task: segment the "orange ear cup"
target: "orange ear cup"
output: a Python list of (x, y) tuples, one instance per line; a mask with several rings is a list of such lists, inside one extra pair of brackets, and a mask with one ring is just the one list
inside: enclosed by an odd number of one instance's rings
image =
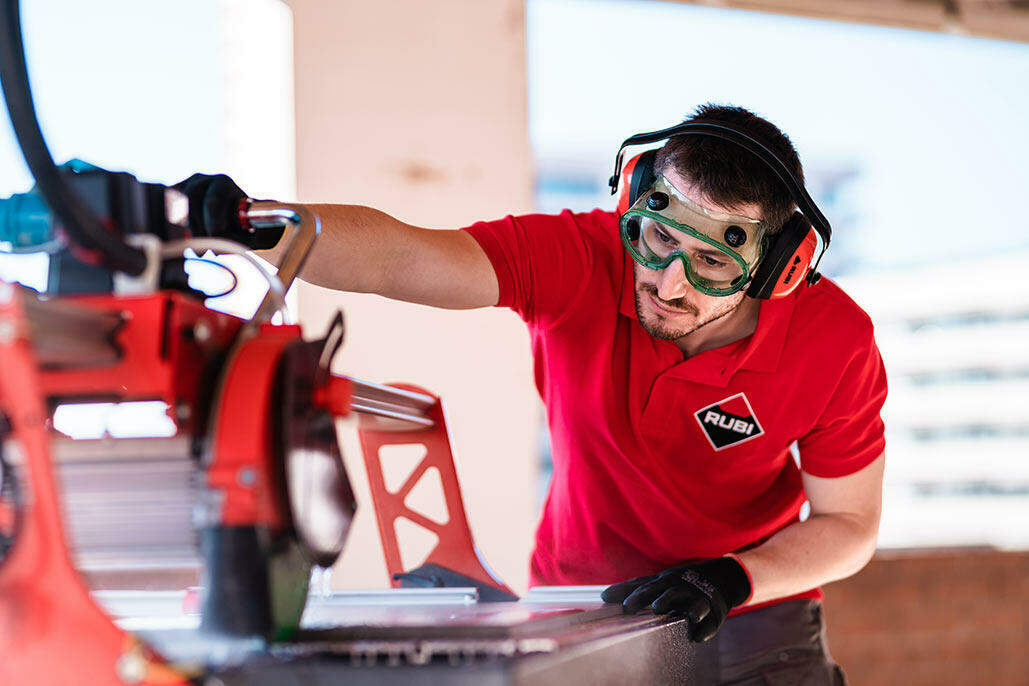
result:
[(622, 170), (619, 182), (617, 213), (620, 218), (629, 208), (635, 199), (631, 197), (633, 182), (633, 174), (640, 159), (647, 151), (633, 156), (625, 165)]
[(815, 231), (812, 227), (808, 232), (789, 260), (779, 277), (770, 295), (771, 299), (783, 298), (792, 293), (805, 279), (811, 266), (814, 255), (817, 248), (817, 237)]

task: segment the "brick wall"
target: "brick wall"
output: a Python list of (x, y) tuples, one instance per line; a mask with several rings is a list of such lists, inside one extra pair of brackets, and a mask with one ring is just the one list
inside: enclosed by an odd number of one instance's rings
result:
[(825, 603), (831, 653), (846, 672), (851, 686), (944, 686), (951, 684), (1029, 685), (1029, 551), (1009, 552), (973, 548), (969, 549), (925, 550), (881, 553), (856, 576), (827, 586)]

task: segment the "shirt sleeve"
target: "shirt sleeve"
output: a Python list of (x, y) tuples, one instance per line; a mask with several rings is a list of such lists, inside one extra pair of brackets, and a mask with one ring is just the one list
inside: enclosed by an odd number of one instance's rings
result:
[(477, 240), (491, 262), (499, 283), (499, 306), (511, 308), (528, 323), (544, 327), (552, 326), (559, 322), (585, 292), (593, 260), (591, 244), (579, 223), (579, 217), (566, 210), (559, 215), (541, 215), (509, 216), (500, 220), (477, 223), (465, 229)]
[(798, 441), (801, 469), (815, 476), (828, 478), (845, 476), (858, 471), (872, 462), (885, 450), (884, 425), (880, 415), (887, 393), (887, 385), (885, 369), (869, 325), (866, 339), (852, 348), (853, 352), (826, 407), (813, 429)]

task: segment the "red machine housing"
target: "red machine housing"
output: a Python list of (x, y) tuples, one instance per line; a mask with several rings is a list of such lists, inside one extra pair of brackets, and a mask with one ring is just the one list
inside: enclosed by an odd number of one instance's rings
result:
[[(128, 633), (118, 628), (94, 601), (71, 559), (50, 452), (50, 411), (46, 404), (55, 398), (90, 397), (132, 398), (135, 394), (176, 401), (191, 395), (196, 400), (198, 374), (192, 374), (184, 387), (175, 388), (187, 376), (175, 374), (177, 364), (197, 365), (199, 355), (182, 355), (180, 346), (162, 345), (172, 323), (194, 322), (201, 311), (208, 318), (213, 314), (201, 307), (189, 308), (179, 297), (159, 296), (126, 302), (129, 312), (143, 315), (126, 319), (121, 341), (131, 341), (132, 353), (112, 367), (83, 370), (42, 370), (46, 363), (37, 357), (26, 307), (27, 293), (4, 283), (0, 293), (0, 379), (0, 408), (9, 426), (5, 440), (5, 455), (20, 467), (22, 502), (18, 504), (16, 537), (0, 571), (0, 684), (72, 684), (121, 685), (129, 681), (152, 685), (189, 684), (189, 676), (172, 668)], [(122, 309), (113, 298), (92, 298), (81, 301), (85, 307)], [(156, 312), (165, 312), (158, 327), (147, 317)]]
[[(13, 533), (13, 544), (0, 554), (0, 684), (87, 684), (101, 686), (129, 683), (160, 685), (193, 683), (202, 667), (170, 664), (142, 640), (119, 627), (94, 600), (73, 559), (52, 450), (54, 409), (62, 403), (163, 400), (179, 433), (193, 437), (197, 467), (207, 491), (221, 494), (213, 526), (256, 527), (281, 537), (297, 537), (287, 496), (275, 428), (281, 409), (282, 362), (291, 346), (318, 344), (302, 341), (300, 327), (261, 325), (207, 309), (199, 301), (175, 292), (132, 297), (88, 296), (42, 300), (28, 290), (0, 282), (0, 428), (6, 468), (18, 477), (19, 495), (15, 502), (0, 496), (0, 534)], [(389, 573), (404, 574), (394, 523), (402, 516), (438, 534), (439, 543), (426, 560), (514, 599), (515, 595), (486, 569), (473, 543), (461, 497), (440, 400), (414, 387), (398, 386), (432, 399), (422, 429), (397, 431), (374, 420), (362, 421), (359, 431)], [(351, 379), (327, 374), (327, 366), (342, 337), (340, 320), (338, 341), (326, 345), (325, 372), (300, 384), (311, 413), (338, 416), (350, 413), (355, 393)], [(379, 448), (400, 443), (418, 443), (426, 447), (426, 457), (396, 493), (385, 489)], [(449, 521), (440, 525), (405, 506), (405, 497), (431, 466), (440, 471)]]

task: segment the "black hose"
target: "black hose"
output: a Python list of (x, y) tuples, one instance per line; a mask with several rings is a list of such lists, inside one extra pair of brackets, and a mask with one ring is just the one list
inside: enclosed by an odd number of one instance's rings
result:
[(22, 38), (18, 0), (0, 0), (0, 73), (5, 101), (20, 148), (41, 195), (73, 241), (85, 248), (99, 252), (106, 267), (135, 276), (141, 274), (146, 266), (146, 258), (143, 252), (126, 244), (119, 235), (109, 232), (71, 189), (55, 164), (41, 132), (35, 112), (27, 71)]

